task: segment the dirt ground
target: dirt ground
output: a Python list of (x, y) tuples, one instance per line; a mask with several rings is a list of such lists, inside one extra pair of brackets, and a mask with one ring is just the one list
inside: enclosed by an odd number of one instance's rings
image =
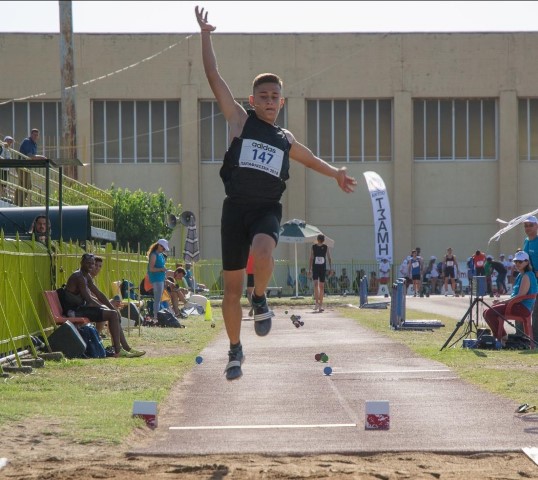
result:
[(523, 452), (505, 453), (487, 453), (456, 455), (415, 452), (385, 453), (362, 455), (346, 455), (330, 454), (298, 457), (282, 456), (242, 455), (178, 457), (129, 457), (125, 454), (132, 446), (151, 441), (154, 432), (144, 428), (136, 432), (121, 446), (114, 447), (97, 443), (87, 444), (69, 444), (60, 436), (55, 434), (55, 429), (60, 430), (60, 426), (34, 420), (0, 430), (3, 454), (7, 460), (7, 465), (0, 470), (0, 478), (16, 480), (49, 479), (68, 480), (105, 479), (129, 480), (146, 479), (158, 480), (174, 478), (189, 479), (291, 479), (314, 478), (393, 479), (517, 479), (538, 478), (538, 467)]

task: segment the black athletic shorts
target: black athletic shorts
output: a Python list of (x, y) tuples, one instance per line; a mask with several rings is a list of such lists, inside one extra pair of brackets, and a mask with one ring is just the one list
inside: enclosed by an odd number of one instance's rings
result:
[(100, 322), (104, 321), (103, 316), (105, 309), (98, 307), (82, 306), (75, 309), (75, 313), (76, 317), (84, 317), (88, 318), (92, 322)]
[(325, 283), (326, 269), (325, 265), (320, 265), (319, 267), (315, 266), (314, 267), (312, 271), (312, 278), (314, 281), (317, 280), (322, 283)]
[(223, 270), (230, 271), (245, 269), (251, 244), (255, 235), (261, 233), (271, 236), (277, 245), (280, 231), (280, 223), (282, 216), (282, 205), (278, 203), (263, 204), (233, 201), (227, 197), (223, 203), (221, 222), (221, 241)]
[(444, 274), (445, 278), (455, 278), (455, 268), (453, 267), (445, 267)]

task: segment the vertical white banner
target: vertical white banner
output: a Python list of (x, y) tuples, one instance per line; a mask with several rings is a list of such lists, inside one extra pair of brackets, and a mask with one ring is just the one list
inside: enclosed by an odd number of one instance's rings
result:
[(376, 173), (368, 170), (364, 175), (371, 196), (374, 222), (375, 246), (375, 257), (378, 262), (384, 257), (388, 258), (390, 264), (393, 264), (393, 239), (391, 221), (390, 203), (384, 182), (380, 176)]

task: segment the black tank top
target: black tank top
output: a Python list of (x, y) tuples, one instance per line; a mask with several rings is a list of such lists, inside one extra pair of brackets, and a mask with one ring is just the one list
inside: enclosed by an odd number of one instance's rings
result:
[(327, 245), (323, 244), (321, 245), (315, 244), (312, 246), (313, 254), (313, 269), (318, 268), (325, 268), (326, 264)]
[(278, 202), (286, 187), (285, 182), (289, 177), (289, 152), (291, 145), (283, 129), (258, 119), (254, 110), (247, 110), (248, 116), (240, 137), (235, 137), (225, 155), (223, 164), (220, 170), (220, 175), (224, 184), (226, 195), (233, 199), (250, 201), (271, 202)]

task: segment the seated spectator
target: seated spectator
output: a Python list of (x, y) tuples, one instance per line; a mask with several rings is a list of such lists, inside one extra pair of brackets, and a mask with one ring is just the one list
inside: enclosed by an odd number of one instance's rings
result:
[[(187, 262), (185, 264), (185, 278), (188, 285), (189, 290), (194, 293), (198, 293), (203, 292), (208, 290), (205, 284), (198, 282), (194, 277), (192, 269), (192, 264)], [(196, 283), (196, 292), (194, 292), (194, 283)]]
[[(519, 251), (514, 255), (515, 267), (519, 273), (514, 284), (510, 298), (505, 301), (494, 300), (491, 308), (486, 309), (483, 313), (483, 317), (490, 328), (492, 333), (501, 343), (504, 348), (508, 337), (504, 325), (499, 330), (500, 322), (504, 323), (503, 317), (506, 311), (506, 305), (509, 300), (519, 297), (538, 293), (538, 286), (536, 277), (530, 265), (529, 255), (525, 252)], [(534, 308), (535, 298), (523, 300), (512, 306), (512, 313), (519, 316), (526, 317), (530, 315)]]
[(90, 273), (93, 269), (95, 264), (95, 259), (93, 254), (86, 253), (82, 255), (80, 269), (76, 271), (68, 278), (65, 289), (65, 304), (62, 305), (65, 311), (72, 310), (77, 317), (85, 317), (95, 323), (108, 322), (109, 330), (112, 338), (112, 342), (115, 353), (114, 357), (130, 358), (137, 357), (144, 355), (145, 351), (138, 351), (130, 347), (124, 334), (121, 325), (120, 315), (105, 295), (96, 286)]
[[(94, 265), (90, 273), (92, 279), (95, 279), (101, 271), (103, 264), (103, 258), (99, 256), (94, 256)], [(107, 322), (100, 322), (95, 324), (96, 328), (101, 338), (106, 338), (105, 330), (105, 326), (108, 327)]]
[(371, 294), (376, 295), (378, 291), (379, 285), (379, 281), (377, 277), (377, 275), (375, 271), (371, 271), (373, 272), (370, 272), (370, 276), (368, 290), (370, 295)]
[(340, 291), (342, 294), (346, 294), (349, 292), (350, 286), (350, 281), (348, 275), (347, 277), (347, 272), (346, 268), (342, 268), (342, 272), (339, 278), (339, 283)]
[(134, 303), (124, 304), (122, 299), (120, 295), (115, 295), (110, 301), (114, 308), (120, 313), (121, 317), (127, 321), (134, 321), (135, 326), (139, 325), (140, 319), (140, 312), (138, 308)]
[(308, 279), (307, 275), (306, 268), (301, 268), (298, 278), (299, 283), (298, 286), (299, 292), (304, 295), (308, 292)]
[(187, 298), (190, 294), (189, 290), (184, 282), (185, 274), (185, 269), (182, 267), (178, 267), (174, 272), (168, 271), (167, 270), (165, 288), (169, 293), (172, 303), (175, 316), (183, 316), (179, 307), (179, 302), (184, 304), (187, 303)]
[(331, 269), (330, 269), (327, 276), (326, 283), (326, 287), (328, 291), (328, 293), (332, 294), (336, 294), (338, 290), (338, 278), (337, 278), (335, 270)]
[(223, 292), (224, 288), (223, 270), (220, 270), (219, 276), (212, 286), (212, 291), (217, 292), (220, 294)]

